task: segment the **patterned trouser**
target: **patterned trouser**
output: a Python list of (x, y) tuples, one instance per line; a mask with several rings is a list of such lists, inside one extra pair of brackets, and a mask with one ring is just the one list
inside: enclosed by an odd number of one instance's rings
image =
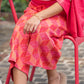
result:
[(10, 56), (8, 61), (12, 64), (10, 64), (10, 69), (9, 69), (11, 77), (12, 75), (12, 71), (11, 71), (13, 67), (15, 67), (22, 71), (28, 76), (29, 68), (30, 65), (44, 68), (45, 69), (56, 69), (56, 65), (61, 55), (61, 53), (60, 49), (62, 48), (63, 40), (64, 39), (63, 36), (68, 33), (67, 27), (66, 25), (66, 21), (65, 17), (60, 14), (58, 15), (56, 15), (52, 17), (42, 20), (38, 26), (35, 33), (29, 34), (24, 34), (23, 31), (24, 26), (26, 21), (31, 17), (32, 17), (32, 15), (46, 8), (44, 5), (41, 5), (35, 6), (30, 2), (28, 7), (24, 10), (24, 14), (20, 17), (16, 25), (15, 26), (13, 33), (10, 40), (10, 45), (11, 51)]

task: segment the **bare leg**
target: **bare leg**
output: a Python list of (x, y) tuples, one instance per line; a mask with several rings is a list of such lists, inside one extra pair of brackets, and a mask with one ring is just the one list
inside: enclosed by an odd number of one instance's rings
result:
[(25, 73), (14, 67), (13, 70), (13, 74), (14, 84), (27, 84), (27, 75)]
[(58, 72), (55, 70), (57, 69), (53, 70), (46, 70), (47, 72), (48, 80), (48, 84), (60, 84), (60, 76)]

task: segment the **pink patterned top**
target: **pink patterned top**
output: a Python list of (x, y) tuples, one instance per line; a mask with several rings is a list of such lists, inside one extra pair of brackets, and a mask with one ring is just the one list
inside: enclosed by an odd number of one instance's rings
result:
[(40, 5), (44, 4), (42, 5), (48, 5), (52, 4), (56, 2), (56, 0), (32, 0), (30, 1), (34, 2), (38, 4), (42, 4)]

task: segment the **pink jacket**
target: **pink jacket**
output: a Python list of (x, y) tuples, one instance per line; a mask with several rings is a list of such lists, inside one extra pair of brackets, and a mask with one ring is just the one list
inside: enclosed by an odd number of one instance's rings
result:
[(74, 37), (80, 37), (84, 36), (84, 0), (70, 0), (72, 1), (68, 0), (57, 0), (58, 2), (63, 8), (67, 16), (67, 27), (69, 28), (70, 34)]

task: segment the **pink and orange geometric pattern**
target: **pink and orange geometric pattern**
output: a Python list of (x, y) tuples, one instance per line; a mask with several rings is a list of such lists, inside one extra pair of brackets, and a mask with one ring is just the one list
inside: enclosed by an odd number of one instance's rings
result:
[[(45, 5), (39, 5), (39, 7), (37, 6), (35, 6), (30, 2), (28, 7), (27, 7), (25, 11), (24, 9), (24, 14), (20, 17), (13, 31), (13, 33), (10, 40), (10, 45), (11, 51), (10, 56), (8, 61), (11, 63), (10, 68), (11, 70), (14, 66), (16, 67), (28, 75), (29, 67), (29, 65), (31, 65), (44, 68), (44, 69), (53, 70), (51, 69), (56, 69), (56, 65), (61, 55), (61, 53), (60, 49), (62, 48), (63, 40), (64, 39), (63, 36), (68, 33), (66, 22), (66, 18), (61, 14), (56, 15), (52, 17), (42, 20), (38, 26), (35, 33), (29, 34), (24, 34), (23, 31), (24, 26), (26, 21), (31, 17), (32, 17), (32, 15), (46, 8)], [(12, 76), (12, 73), (11, 74)]]

